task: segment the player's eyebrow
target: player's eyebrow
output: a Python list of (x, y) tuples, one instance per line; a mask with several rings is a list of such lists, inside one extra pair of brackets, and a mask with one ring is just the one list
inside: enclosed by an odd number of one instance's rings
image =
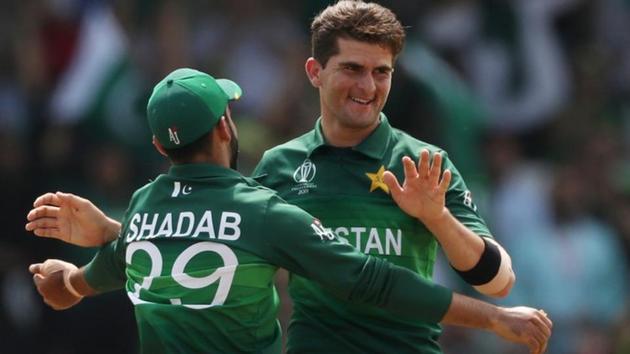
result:
[(338, 65), (340, 67), (346, 67), (356, 69), (360, 69), (364, 68), (364, 66), (356, 62), (352, 61), (342, 61), (344, 62), (339, 62)]
[[(356, 62), (352, 61), (343, 61), (338, 63), (339, 68), (340, 67), (345, 67), (355, 69), (361, 69), (365, 68), (365, 66)], [(386, 65), (381, 65), (377, 67), (374, 69), (381, 72), (392, 72), (393, 70), (392, 66)]]
[(394, 68), (388, 65), (381, 65), (376, 68), (376, 70), (384, 73), (388, 73), (393, 72)]

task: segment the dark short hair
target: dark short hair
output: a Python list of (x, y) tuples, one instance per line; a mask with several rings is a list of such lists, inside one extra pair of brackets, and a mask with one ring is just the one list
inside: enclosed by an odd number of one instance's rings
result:
[(405, 33), (403, 26), (392, 11), (378, 4), (354, 0), (342, 0), (326, 8), (315, 17), (311, 25), (311, 35), (312, 55), (324, 68), (331, 56), (339, 52), (337, 39), (341, 37), (380, 45), (388, 48), (395, 59), (402, 50), (404, 45)]
[(212, 142), (212, 129), (209, 133), (204, 134), (199, 138), (193, 142), (182, 147), (177, 148), (173, 149), (164, 149), (169, 159), (175, 164), (182, 164), (191, 163), (193, 158), (200, 153), (205, 151), (211, 148)]

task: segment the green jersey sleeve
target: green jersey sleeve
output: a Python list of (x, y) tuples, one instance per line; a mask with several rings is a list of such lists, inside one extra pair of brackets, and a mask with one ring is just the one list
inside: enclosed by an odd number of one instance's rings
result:
[(123, 242), (122, 237), (103, 246), (102, 246), (94, 257), (85, 267), (84, 273), (86, 282), (95, 290), (100, 293), (122, 288), (126, 282)]
[(420, 320), (436, 322), (440, 321), (448, 309), (453, 295), (450, 290), (431, 282), (407, 269), (393, 265), (385, 260), (362, 253), (327, 229), (315, 218), (298, 207), (286, 203), (279, 198), (270, 200), (263, 225), (268, 231), (264, 246), (266, 256), (271, 262), (292, 272), (316, 281), (330, 290), (338, 296), (347, 300), (379, 306), (393, 313)]
[(492, 236), (485, 222), (478, 212), (478, 209), (472, 198), (472, 194), (468, 188), (463, 178), (455, 166), (448, 157), (447, 153), (442, 150), (443, 159), (443, 169), (449, 169), (452, 174), (451, 184), (446, 195), (446, 206), (453, 215), (456, 218), (464, 225), (479, 236), (488, 237)]

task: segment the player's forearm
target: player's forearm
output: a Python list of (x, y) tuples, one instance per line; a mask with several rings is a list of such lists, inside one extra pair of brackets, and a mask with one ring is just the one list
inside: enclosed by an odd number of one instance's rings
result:
[(412, 319), (430, 322), (438, 322), (445, 314), (450, 304), (452, 291), (428, 280), (407, 269), (392, 264), (380, 258), (370, 257), (359, 277), (354, 288), (349, 297), (350, 301), (357, 301), (381, 307), (386, 310), (401, 316)]
[(484, 244), (482, 239), (456, 219), (445, 207), (444, 211), (440, 217), (429, 221), (425, 221), (424, 224), (434, 235), (444, 251), (451, 265), (456, 269), (462, 271), (472, 269), (479, 261), (484, 249)]
[(500, 308), (494, 305), (477, 300), (457, 293), (453, 293), (453, 297), (449, 307), (441, 322), (443, 324), (460, 326), (481, 329), (492, 330), (500, 315)]
[(491, 238), (481, 238), (462, 224), (446, 210), (441, 217), (425, 224), (434, 234), (441, 245), (450, 263), (465, 281), (474, 286), (477, 291), (488, 296), (499, 297), (504, 297), (508, 295), (515, 281), (515, 277), (512, 267), (511, 258), (503, 248)]

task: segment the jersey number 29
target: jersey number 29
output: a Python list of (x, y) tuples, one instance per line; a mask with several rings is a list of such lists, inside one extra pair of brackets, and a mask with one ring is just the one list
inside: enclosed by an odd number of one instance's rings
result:
[[(223, 305), (228, 295), (238, 263), (235, 253), (227, 246), (223, 244), (205, 241), (196, 243), (188, 247), (176, 258), (171, 271), (172, 278), (183, 287), (190, 289), (200, 289), (219, 281), (218, 288), (210, 304), (182, 304), (181, 299), (177, 298), (170, 299), (171, 304), (183, 306), (194, 309), (200, 309)], [(129, 244), (126, 251), (126, 263), (131, 264), (134, 253), (141, 250), (149, 255), (151, 262), (151, 268), (148, 276), (143, 277), (142, 284), (134, 284), (134, 291), (127, 293), (134, 304), (148, 303), (140, 298), (141, 289), (149, 289), (154, 278), (161, 276), (163, 265), (163, 259), (158, 247), (149, 241), (140, 241)], [(193, 277), (185, 273), (185, 268), (192, 258), (203, 252), (214, 252), (220, 256), (224, 265), (218, 268), (212, 273), (203, 277)]]

